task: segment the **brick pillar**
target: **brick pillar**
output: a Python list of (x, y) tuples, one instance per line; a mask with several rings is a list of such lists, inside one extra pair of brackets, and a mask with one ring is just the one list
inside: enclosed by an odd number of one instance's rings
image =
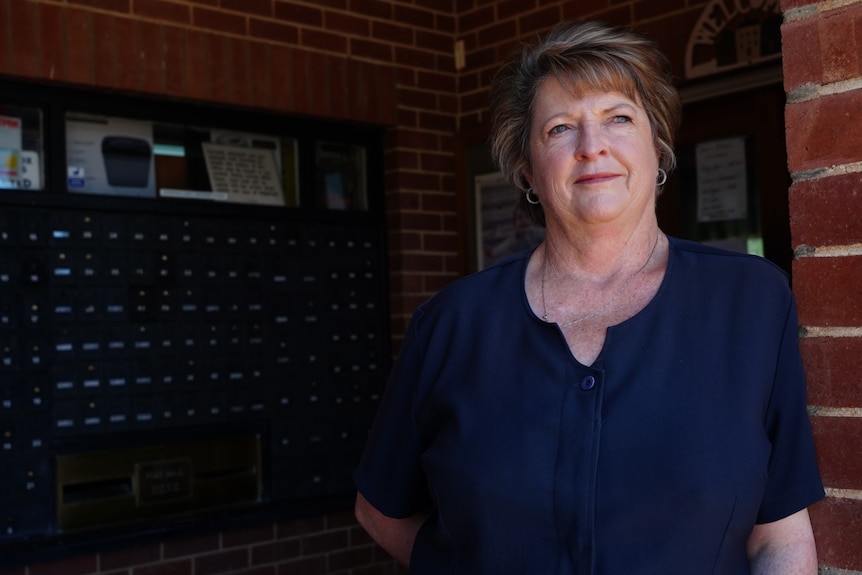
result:
[(791, 230), (795, 253), (794, 288), (799, 303), (801, 344), (809, 385), (809, 404), (827, 498), (811, 510), (822, 573), (862, 574), (862, 362), (862, 220), (862, 76), (862, 2), (816, 2), (801, 0), (786, 0), (781, 3), (784, 11), (783, 40), (785, 87), (787, 92), (786, 123), (788, 162), (793, 181), (790, 191)]

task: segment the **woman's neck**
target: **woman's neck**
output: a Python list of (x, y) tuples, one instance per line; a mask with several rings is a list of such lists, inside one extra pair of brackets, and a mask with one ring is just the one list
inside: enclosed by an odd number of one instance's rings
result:
[[(545, 273), (566, 277), (574, 277), (600, 283), (611, 281), (617, 276), (641, 265), (653, 249), (661, 232), (654, 217), (629, 230), (617, 230), (607, 226), (594, 226), (556, 232), (547, 230), (542, 257), (548, 268)], [(552, 229), (561, 230), (557, 227)]]

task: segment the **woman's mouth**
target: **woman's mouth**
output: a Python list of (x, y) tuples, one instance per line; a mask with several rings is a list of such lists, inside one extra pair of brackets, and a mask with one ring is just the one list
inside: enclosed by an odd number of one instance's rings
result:
[(615, 178), (618, 174), (610, 173), (603, 172), (599, 173), (584, 174), (580, 176), (576, 179), (576, 183), (580, 184), (601, 183), (609, 180)]

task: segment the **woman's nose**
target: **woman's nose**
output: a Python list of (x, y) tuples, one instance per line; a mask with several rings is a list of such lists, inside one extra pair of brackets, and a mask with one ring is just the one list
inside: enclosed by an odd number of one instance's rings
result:
[(607, 142), (605, 137), (601, 130), (601, 127), (591, 123), (583, 125), (579, 130), (575, 148), (575, 154), (578, 159), (591, 159), (602, 155), (607, 152)]

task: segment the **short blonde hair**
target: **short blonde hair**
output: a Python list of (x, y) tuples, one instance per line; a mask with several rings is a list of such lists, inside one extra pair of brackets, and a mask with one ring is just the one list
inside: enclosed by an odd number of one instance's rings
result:
[(620, 92), (643, 106), (649, 118), (659, 159), (659, 167), (669, 173), (675, 167), (674, 140), (681, 118), (681, 103), (674, 83), (669, 61), (654, 41), (632, 29), (612, 26), (597, 22), (563, 22), (555, 27), (535, 44), (526, 46), (507, 60), (495, 76), (491, 86), (491, 111), (492, 119), (491, 152), (502, 173), (521, 193), (522, 204), (537, 223), (544, 225), (544, 214), (540, 206), (527, 203), (522, 194), (529, 189), (525, 176), (531, 164), (529, 141), (536, 93), (541, 82), (548, 77), (554, 77), (576, 94), (594, 90)]

